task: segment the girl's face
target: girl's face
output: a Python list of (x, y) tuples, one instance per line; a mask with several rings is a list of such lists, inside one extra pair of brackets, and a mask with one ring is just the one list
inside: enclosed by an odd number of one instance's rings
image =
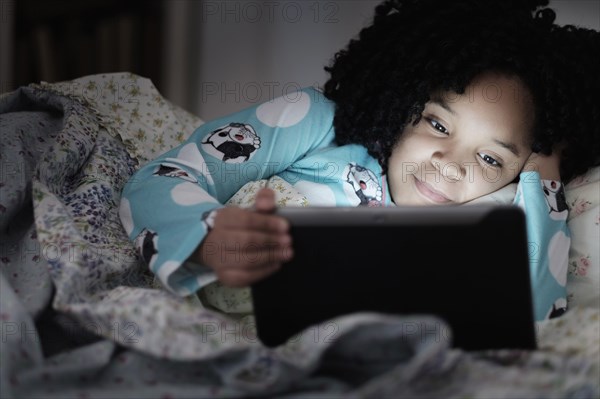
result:
[(414, 126), (409, 123), (392, 152), (388, 165), (388, 182), (393, 200), (397, 205), (429, 205), (460, 204), (493, 192), (512, 182), (521, 170), (530, 154), (531, 133), (534, 120), (533, 102), (527, 89), (518, 79), (494, 74), (484, 74), (472, 82), (463, 95), (452, 93), (441, 93), (432, 96), (426, 105), (419, 123)]

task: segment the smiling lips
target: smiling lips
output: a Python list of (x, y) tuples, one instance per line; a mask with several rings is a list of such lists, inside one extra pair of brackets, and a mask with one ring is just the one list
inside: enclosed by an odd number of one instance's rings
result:
[(435, 190), (426, 183), (421, 181), (415, 177), (414, 178), (416, 187), (419, 193), (428, 200), (435, 203), (442, 204), (451, 202), (451, 200), (441, 193)]

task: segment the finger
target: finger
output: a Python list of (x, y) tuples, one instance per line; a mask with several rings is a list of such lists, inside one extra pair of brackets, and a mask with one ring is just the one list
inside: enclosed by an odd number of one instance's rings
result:
[(273, 234), (254, 231), (232, 230), (214, 230), (211, 234), (210, 241), (213, 247), (217, 246), (222, 251), (224, 251), (223, 255), (226, 253), (241, 252), (239, 253), (250, 252), (258, 252), (271, 250), (291, 246), (291, 236), (288, 234)]
[(246, 265), (244, 266), (252, 269), (265, 267), (264, 265), (275, 262), (277, 263), (286, 262), (292, 259), (293, 255), (293, 249), (291, 245), (276, 245), (272, 246), (266, 247), (260, 249), (249, 247), (240, 256), (244, 258)]
[(221, 276), (218, 276), (219, 280), (225, 285), (230, 287), (239, 288), (248, 286), (270, 275), (280, 269), (281, 265), (278, 263), (272, 263), (260, 269), (248, 270), (232, 269), (224, 271)]
[(227, 207), (220, 210), (215, 219), (214, 229), (221, 228), (231, 230), (250, 230), (277, 233), (286, 233), (289, 229), (289, 224), (286, 219), (275, 215), (261, 213), (235, 207)]
[(275, 199), (275, 195), (274, 191), (270, 189), (265, 187), (260, 189), (257, 194), (255, 200), (255, 207), (254, 205), (256, 211), (261, 212), (269, 213), (274, 211), (276, 207)]

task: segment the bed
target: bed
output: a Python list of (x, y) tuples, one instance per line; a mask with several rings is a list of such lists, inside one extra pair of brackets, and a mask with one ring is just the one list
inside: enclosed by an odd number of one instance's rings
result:
[[(448, 339), (430, 332), (445, 324), (430, 315), (405, 317), (359, 312), (332, 320), (336, 331), (310, 328), (277, 348), (266, 348), (256, 339), (248, 291), (212, 284), (196, 296), (179, 298), (162, 289), (144, 265), (126, 235), (117, 213), (122, 185), (139, 166), (184, 140), (203, 120), (168, 102), (147, 79), (128, 72), (87, 76), (67, 82), (30, 84), (0, 97), (0, 124), (2, 139), (0, 215), (2, 230), (0, 289), (0, 397), (5, 398), (65, 398), (306, 397), (527, 398), (597, 398), (600, 394), (600, 166), (571, 181), (566, 190), (572, 239), (567, 280), (569, 309), (562, 317), (537, 323), (538, 351), (504, 350), (467, 352), (452, 348)], [(229, 202), (242, 206), (249, 205), (257, 188), (268, 185), (276, 190), (279, 204), (306, 205), (306, 199), (280, 180), (254, 182), (242, 188)], [(506, 190), (487, 199), (502, 202), (511, 196)]]

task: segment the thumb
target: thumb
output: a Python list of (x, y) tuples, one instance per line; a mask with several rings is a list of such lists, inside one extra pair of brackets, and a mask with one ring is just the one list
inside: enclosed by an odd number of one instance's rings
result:
[(269, 213), (274, 211), (276, 207), (275, 200), (275, 195), (274, 191), (268, 188), (261, 188), (257, 193), (255, 200), (255, 211)]

